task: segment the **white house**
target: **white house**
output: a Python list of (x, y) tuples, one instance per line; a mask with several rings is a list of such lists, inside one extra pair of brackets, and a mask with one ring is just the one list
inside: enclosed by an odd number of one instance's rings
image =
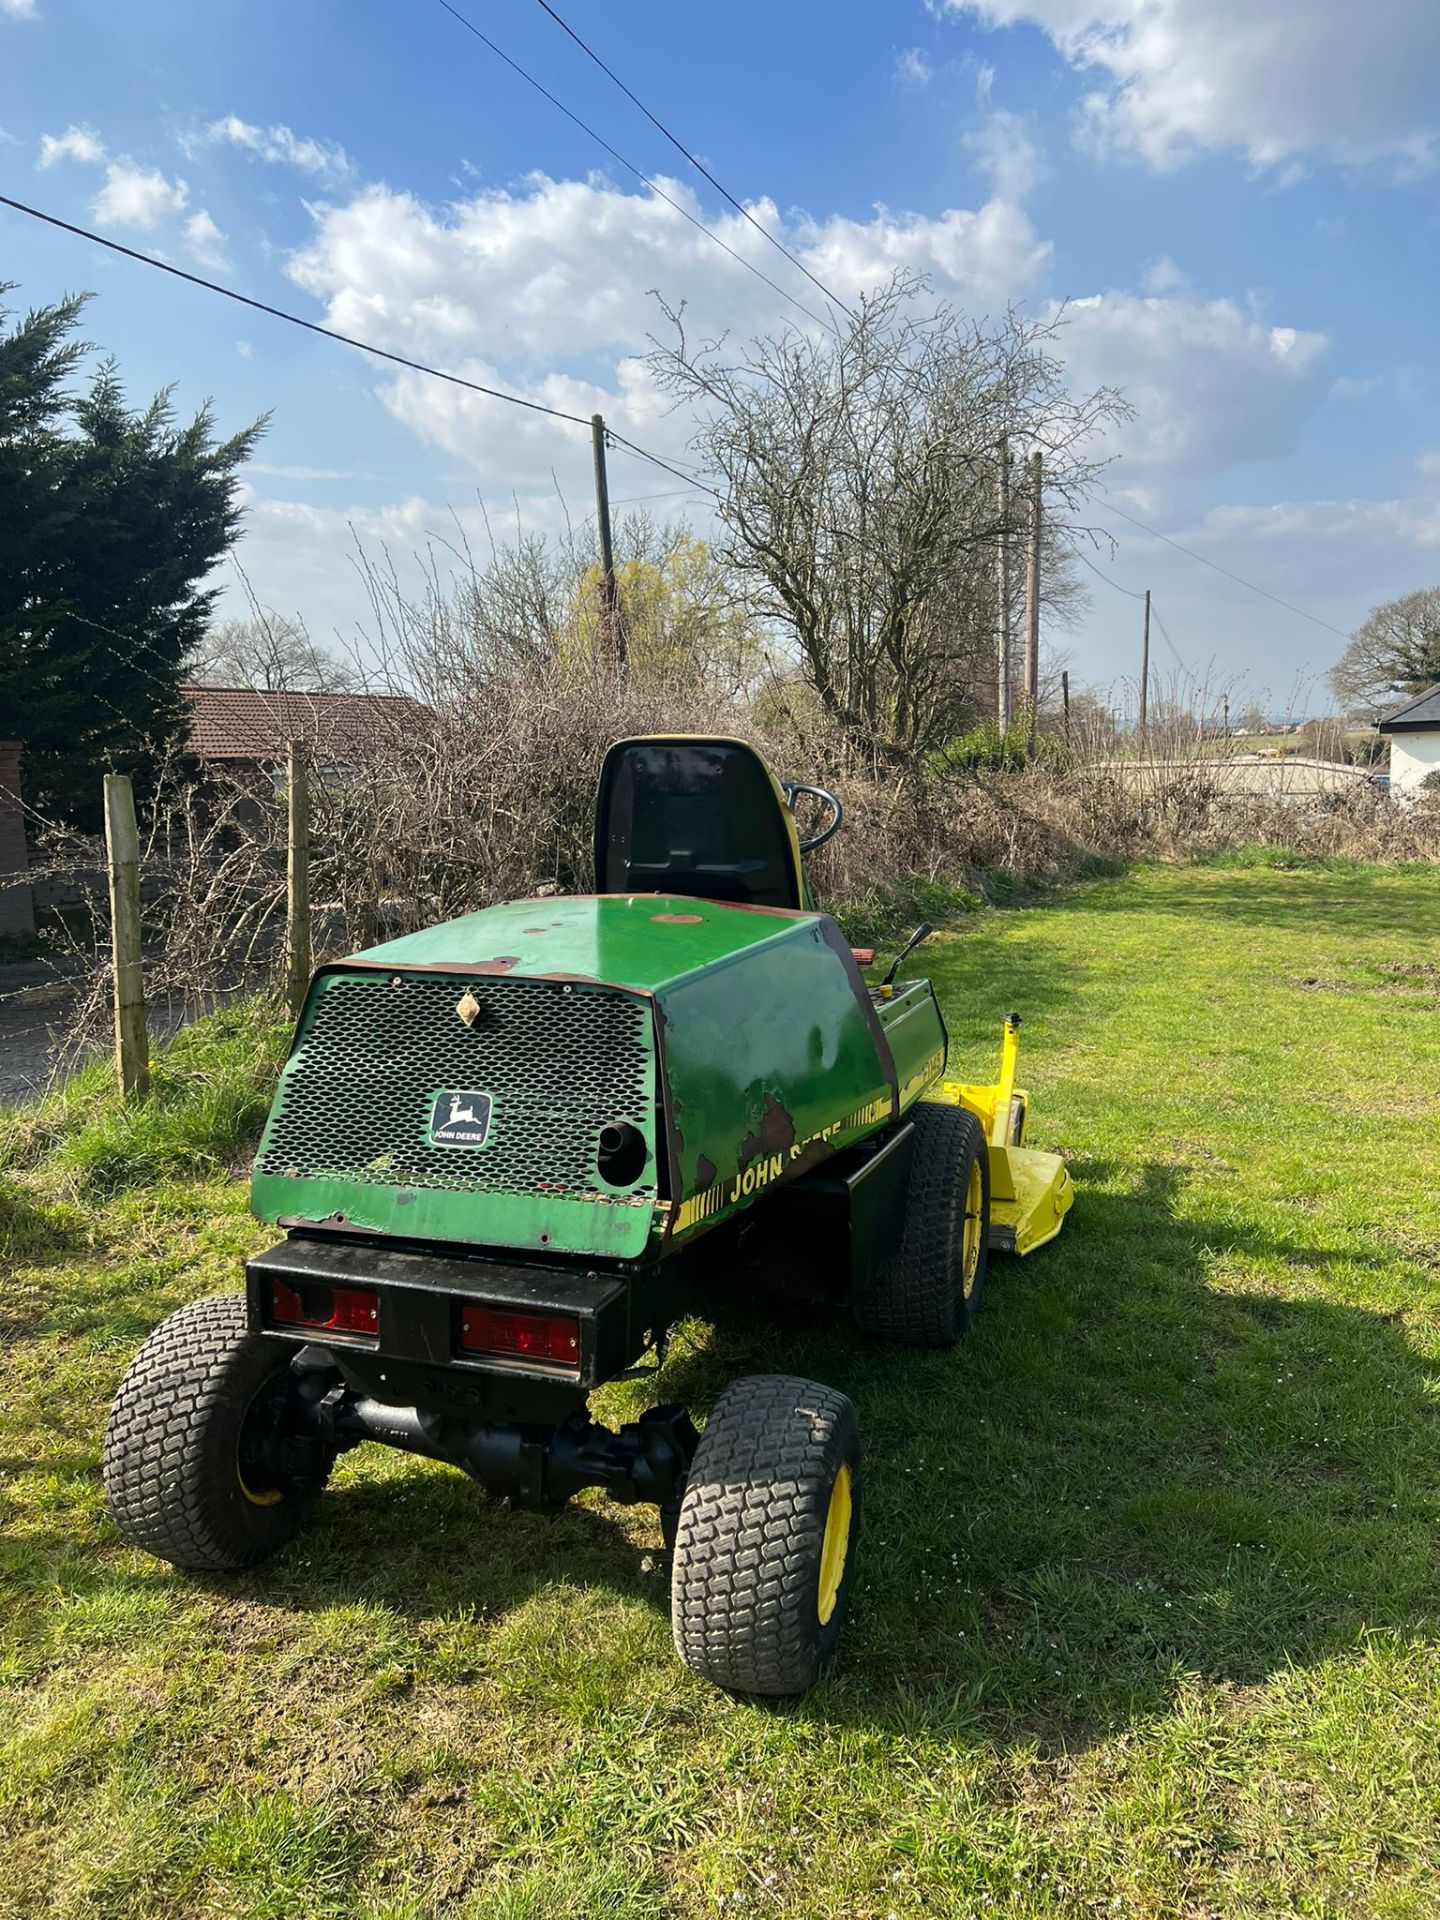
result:
[(1398, 796), (1415, 796), (1428, 775), (1440, 772), (1440, 682), (1385, 717), (1378, 724), (1378, 731), (1390, 738), (1390, 792)]

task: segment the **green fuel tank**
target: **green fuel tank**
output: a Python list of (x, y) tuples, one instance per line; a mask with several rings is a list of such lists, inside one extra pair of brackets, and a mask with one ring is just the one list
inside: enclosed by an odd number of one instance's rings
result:
[(252, 1206), (261, 1219), (531, 1254), (633, 1261), (659, 1256), (749, 1206), (825, 1157), (889, 1126), (945, 1073), (946, 1033), (928, 981), (911, 983), (885, 1001), (872, 995), (836, 922), (822, 914), (651, 894), (609, 894), (501, 904), (359, 953), (315, 975), (254, 1164)]

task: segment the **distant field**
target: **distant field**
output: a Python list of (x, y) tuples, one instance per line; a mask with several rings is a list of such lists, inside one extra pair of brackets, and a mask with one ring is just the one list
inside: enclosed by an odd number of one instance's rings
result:
[[(1202, 743), (1205, 751), (1216, 755), (1255, 754), (1280, 758), (1333, 758), (1333, 741), (1327, 738), (1323, 743), (1326, 750), (1322, 753), (1315, 737), (1297, 734), (1259, 735), (1233, 734), (1227, 737), (1211, 739)], [(1355, 754), (1375, 737), (1369, 728), (1350, 729), (1341, 736), (1346, 751)]]
[(182, 1300), (234, 1287), (243, 1254), (265, 1241), (228, 1166), (254, 1127), (278, 1041), (232, 1012), (171, 1054), (163, 1112), (129, 1128), (84, 1081), (61, 1109), (11, 1126), (0, 1204), (14, 1247), (0, 1293), (0, 1915), (549, 1920), (741, 1914), (824, 1920), (965, 1916), (1317, 1916), (1428, 1920), (1440, 1909), (1440, 894), (1435, 873), (1235, 866), (1141, 871), (1020, 912), (988, 913), (923, 950), (945, 999), (955, 1071), (986, 1077), (1004, 1011), (1020, 1007), (1036, 1141), (1068, 1154), (1080, 1194), (1061, 1240), (1022, 1265), (996, 1265), (978, 1330), (950, 1355), (870, 1349), (842, 1325), (812, 1329), (745, 1299), (685, 1328), (658, 1383), (608, 1390), (611, 1417), (679, 1397), (703, 1412), (734, 1373), (784, 1368), (835, 1382), (857, 1398), (867, 1447), (867, 1521), (855, 1614), (834, 1675), (796, 1706), (758, 1707), (709, 1691), (674, 1662), (652, 1520), (589, 1497), (556, 1521), (506, 1514), (443, 1468), (363, 1449), (342, 1462), (314, 1529), (275, 1564), (243, 1579), (190, 1580), (119, 1546), (100, 1502), (98, 1448), (108, 1396), (147, 1329)]

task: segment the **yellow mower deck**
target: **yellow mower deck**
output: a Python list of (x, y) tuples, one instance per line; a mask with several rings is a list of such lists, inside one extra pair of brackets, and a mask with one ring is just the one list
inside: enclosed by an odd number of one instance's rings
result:
[(999, 1079), (993, 1085), (975, 1085), (947, 1080), (930, 1098), (939, 1103), (964, 1107), (979, 1119), (989, 1143), (990, 1193), (989, 1248), (1027, 1255), (1057, 1236), (1075, 1195), (1067, 1168), (1058, 1155), (1027, 1149), (1023, 1144), (1029, 1096), (1015, 1086), (1020, 1022), (1016, 1014), (1005, 1021)]

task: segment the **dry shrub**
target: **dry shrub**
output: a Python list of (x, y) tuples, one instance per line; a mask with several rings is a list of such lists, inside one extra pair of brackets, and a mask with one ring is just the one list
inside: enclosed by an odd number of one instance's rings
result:
[[(810, 862), (813, 888), (857, 938), (885, 938), (910, 922), (1094, 872), (1101, 863), (1206, 856), (1247, 845), (1288, 850), (1303, 858), (1388, 862), (1440, 860), (1440, 800), (1404, 805), (1362, 783), (1341, 794), (1312, 798), (1234, 794), (1215, 780), (1213, 763), (1179, 754), (1141, 770), (1112, 758), (1036, 766), (1026, 771), (910, 771), (858, 764), (811, 708), (770, 688), (762, 701), (730, 699), (698, 686), (623, 682), (610, 667), (554, 661), (507, 672), (461, 673), (431, 688), (431, 702), (388, 708), (384, 731), (343, 766), (318, 769), (312, 784), (312, 888), (316, 961), (505, 899), (587, 890), (593, 883), (592, 807), (601, 758), (615, 738), (648, 733), (723, 733), (750, 739), (780, 775), (832, 786), (846, 804), (846, 828)], [(147, 993), (159, 1028), (278, 978), (284, 948), (285, 804), (277, 773), (195, 777), (177, 764), (166, 769), (143, 832)], [(74, 1056), (108, 1032), (108, 918), (102, 845), (68, 836), (50, 851), (71, 878), (77, 903), (58, 942), (81, 989), (66, 1017), (67, 1050)]]

